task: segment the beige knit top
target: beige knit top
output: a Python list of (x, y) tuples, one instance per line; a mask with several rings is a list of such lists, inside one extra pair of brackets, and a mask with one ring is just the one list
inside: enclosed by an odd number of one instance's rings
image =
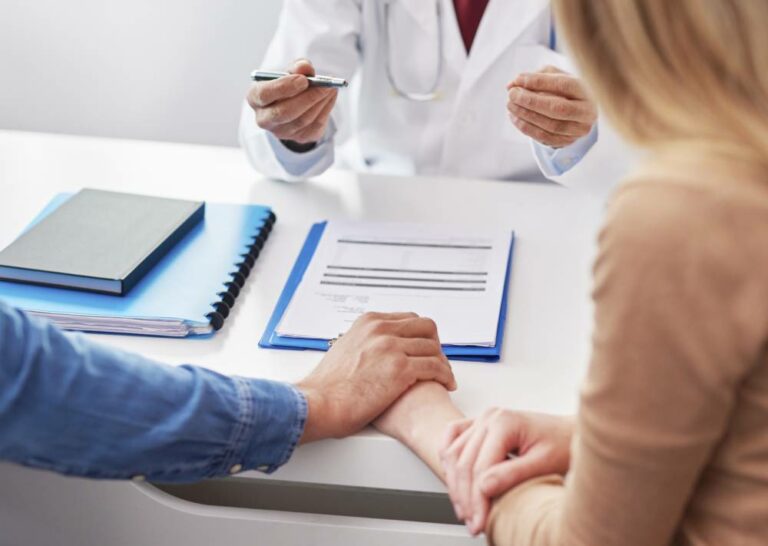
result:
[(491, 545), (651, 546), (676, 545), (747, 546), (768, 544), (768, 169), (701, 156), (695, 158), (657, 161), (620, 187), (610, 202), (594, 272), (595, 329), (591, 364), (582, 393), (570, 471), (564, 483), (559, 475), (530, 480), (496, 500), (487, 532)]

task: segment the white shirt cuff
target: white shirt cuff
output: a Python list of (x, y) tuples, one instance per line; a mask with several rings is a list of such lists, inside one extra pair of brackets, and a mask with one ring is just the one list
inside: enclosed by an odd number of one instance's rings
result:
[(290, 149), (279, 139), (270, 132), (266, 132), (267, 139), (275, 155), (275, 157), (289, 175), (296, 177), (306, 176), (318, 163), (328, 158), (329, 151), (328, 148), (333, 146), (333, 137), (336, 132), (336, 128), (332, 118), (331, 118), (324, 134), (313, 149), (306, 152), (297, 152)]
[(532, 140), (534, 155), (539, 166), (544, 175), (551, 177), (563, 175), (580, 161), (589, 151), (598, 139), (598, 129), (596, 123), (588, 134), (568, 146), (556, 149), (542, 144)]

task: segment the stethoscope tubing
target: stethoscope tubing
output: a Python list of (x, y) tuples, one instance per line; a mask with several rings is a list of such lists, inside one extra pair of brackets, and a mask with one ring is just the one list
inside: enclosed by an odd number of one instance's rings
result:
[(383, 46), (385, 54), (385, 69), (388, 80), (395, 94), (403, 98), (416, 102), (428, 102), (436, 99), (438, 95), (438, 88), (443, 75), (444, 63), (443, 55), (444, 45), (443, 11), (442, 12), (441, 0), (435, 0), (436, 11), (437, 31), (438, 38), (437, 41), (437, 67), (434, 81), (429, 90), (422, 92), (406, 91), (399, 86), (394, 76), (392, 65), (390, 25), (390, 12), (391, 0), (384, 1), (383, 16)]
[[(441, 0), (435, 0), (437, 28), (437, 66), (435, 78), (429, 90), (425, 92), (406, 91), (400, 87), (396, 80), (392, 67), (390, 21), (390, 7), (393, 0), (384, 0), (383, 13), (383, 46), (385, 54), (385, 69), (388, 81), (396, 95), (415, 102), (428, 102), (436, 99), (439, 94), (438, 89), (442, 78), (444, 67), (444, 29), (443, 12)], [(557, 51), (557, 34), (553, 20), (550, 27), (549, 48), (553, 51)]]

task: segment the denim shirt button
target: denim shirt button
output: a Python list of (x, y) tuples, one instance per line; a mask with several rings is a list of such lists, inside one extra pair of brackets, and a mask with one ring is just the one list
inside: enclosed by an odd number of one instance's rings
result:
[(243, 468), (241, 464), (235, 464), (229, 468), (229, 473), (233, 475), (238, 473), (242, 471)]

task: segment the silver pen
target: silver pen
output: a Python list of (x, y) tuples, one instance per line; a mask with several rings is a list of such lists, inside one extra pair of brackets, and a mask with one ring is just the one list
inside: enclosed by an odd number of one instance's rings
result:
[[(311, 87), (325, 87), (342, 88), (348, 86), (348, 81), (344, 79), (319, 75), (314, 76), (307, 76)], [(287, 72), (272, 71), (254, 70), (251, 74), (251, 79), (254, 81), (271, 81), (291, 74)]]

